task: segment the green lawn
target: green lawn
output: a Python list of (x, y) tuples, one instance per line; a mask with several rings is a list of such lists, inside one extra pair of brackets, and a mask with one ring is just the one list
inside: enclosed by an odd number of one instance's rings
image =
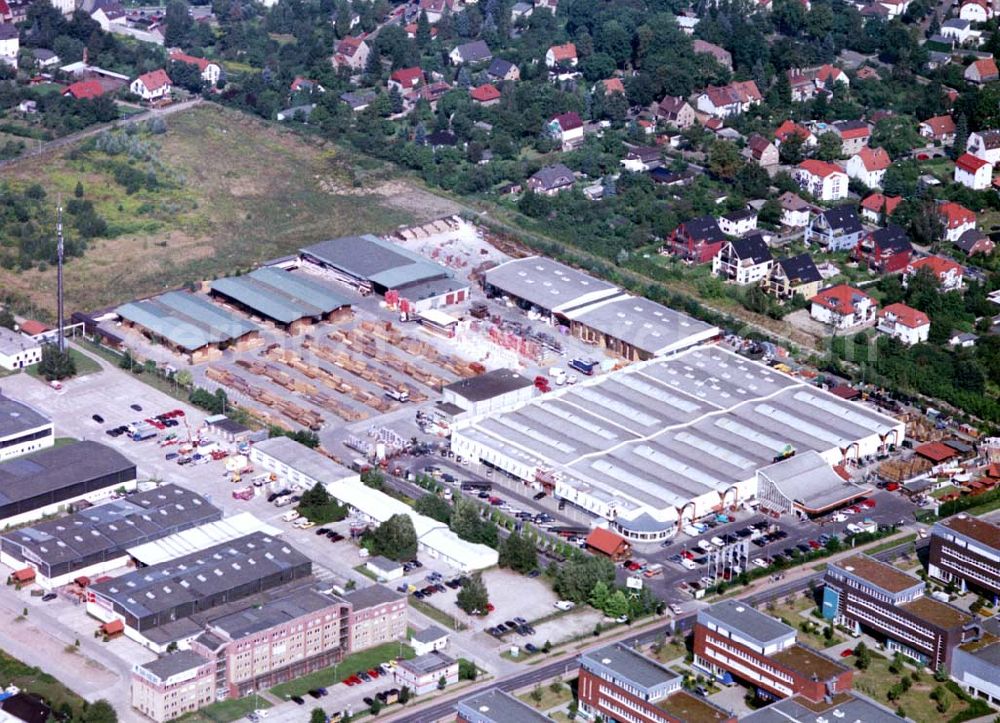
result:
[(378, 582), (377, 576), (370, 570), (366, 566), (364, 563), (352, 568), (357, 572), (377, 582)]
[[(101, 372), (102, 370), (98, 363), (86, 355), (71, 347), (68, 347), (70, 355), (75, 363), (78, 377)], [(26, 368), (25, 371), (30, 375), (36, 378), (41, 378), (37, 364)]]
[(572, 690), (569, 685), (562, 683), (558, 692), (553, 691), (549, 685), (542, 686), (517, 696), (523, 702), (541, 711), (546, 711), (552, 708), (568, 703), (572, 698)]
[(348, 656), (337, 666), (326, 668), (288, 682), (280, 684), (271, 689), (271, 693), (280, 698), (288, 698), (293, 695), (304, 695), (308, 690), (318, 687), (329, 687), (362, 670), (367, 670), (400, 656), (407, 660), (416, 656), (411, 646), (393, 642), (374, 647)]
[(464, 630), (466, 626), (455, 618), (422, 600), (419, 600), (411, 596), (409, 603), (410, 606), (436, 621), (447, 629), (452, 630)]
[(184, 715), (175, 720), (187, 723), (228, 723), (239, 719), (257, 709), (264, 709), (272, 707), (270, 702), (258, 696), (248, 696), (243, 698), (217, 702), (195, 712)]
[(56, 437), (53, 443), (53, 447), (56, 448), (73, 444), (77, 443), (80, 440), (70, 437)]
[(66, 704), (76, 713), (80, 711), (84, 701), (80, 697), (54, 677), (38, 668), (28, 666), (23, 662), (0, 651), (0, 678), (4, 685), (16, 685), (21, 691), (41, 695), (53, 709), (57, 709)]

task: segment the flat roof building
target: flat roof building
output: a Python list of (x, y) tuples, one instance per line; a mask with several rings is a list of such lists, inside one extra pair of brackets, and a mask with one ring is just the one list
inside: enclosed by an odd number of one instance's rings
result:
[(979, 640), (960, 645), (954, 650), (950, 672), (952, 679), (972, 695), (984, 698), (994, 705), (1000, 704), (1000, 621), (990, 618), (983, 621), (984, 635)]
[(370, 234), (328, 240), (300, 249), (301, 258), (325, 270), (331, 277), (364, 293), (376, 293), (383, 296), (392, 291), (408, 302), (408, 310), (416, 312), (462, 302), (469, 298), (469, 284), (454, 277), (450, 270), (403, 247)]
[(10, 459), (0, 464), (0, 522), (5, 526), (21, 525), (57, 512), (76, 502), (85, 501), (92, 503), (109, 497), (118, 490), (132, 491), (136, 484), (136, 465), (113, 449), (97, 442), (82, 441), (74, 444), (46, 449), (27, 456)]
[(0, 393), (0, 462), (14, 457), (52, 447), (54, 440), (54, 429), (52, 421), (30, 406)]
[(41, 345), (39, 341), (4, 327), (0, 327), (0, 368), (11, 370), (18, 370), (38, 363), (41, 359)]
[(950, 665), (952, 652), (960, 644), (979, 639), (982, 635), (981, 625), (974, 617), (948, 604), (925, 596), (926, 583), (870, 556), (860, 553), (828, 564), (825, 574), (822, 609), (825, 619), (859, 632), (865, 630), (885, 640), (887, 649), (899, 652), (934, 669)]
[(668, 355), (711, 340), (719, 336), (718, 328), (646, 299), (631, 296), (615, 285), (553, 260), (542, 257), (530, 257), (509, 261), (485, 272), (483, 282), (486, 294), (496, 296), (505, 295), (525, 309), (536, 308), (562, 326), (568, 327), (573, 335), (617, 355), (633, 361)]
[(757, 471), (791, 454), (817, 453), (829, 465), (876, 453), (903, 440), (905, 424), (858, 404), (851, 403), (771, 368), (715, 346), (691, 349), (675, 356), (636, 363), (618, 371), (586, 379), (510, 409), (452, 424), (451, 448), (457, 454), (500, 469), (529, 484), (539, 483), (558, 497), (606, 519), (624, 536), (640, 540), (660, 540), (671, 536), (686, 522), (759, 495)]
[(396, 682), (402, 686), (408, 687), (417, 695), (423, 695), (440, 688), (440, 682), (443, 677), (446, 686), (458, 683), (458, 661), (439, 651), (433, 651), (412, 659), (399, 661), (396, 670)]
[(128, 548), (223, 518), (222, 512), (200, 495), (173, 484), (123, 497), (57, 519), (47, 520), (30, 527), (24, 527), (0, 536), (0, 561), (16, 569), (30, 567), (36, 570), (36, 581), (43, 587), (50, 589), (67, 583), (80, 576), (96, 576), (125, 565), (130, 558)]
[(511, 695), (496, 688), (492, 688), (460, 701), (457, 706), (457, 723), (545, 723), (554, 720)]
[(870, 492), (871, 488), (859, 486), (836, 471), (815, 451), (809, 450), (758, 470), (758, 496), (762, 509), (785, 514), (796, 513), (805, 518), (823, 514), (833, 509), (850, 503)]
[(458, 410), (454, 418), (473, 415), (479, 415), (494, 411), (529, 400), (534, 397), (536, 392), (533, 381), (510, 369), (497, 369), (478, 376), (462, 379), (443, 387), (441, 406), (452, 405)]
[(812, 723), (844, 721), (846, 723), (900, 723), (912, 719), (900, 717), (896, 713), (866, 697), (854, 692), (845, 692), (832, 697), (828, 700), (813, 701), (801, 696), (790, 697), (774, 703), (742, 717), (740, 723)]
[(726, 600), (699, 611), (694, 629), (694, 665), (725, 682), (737, 677), (753, 686), (758, 697), (767, 700), (782, 698), (800, 694), (813, 701), (851, 689), (854, 675), (850, 669), (797, 642), (794, 628), (755, 609), (743, 601)]
[(249, 458), (252, 463), (274, 473), (285, 482), (295, 485), (301, 490), (312, 489), (317, 483), (328, 485), (338, 482), (351, 481), (360, 481), (360, 475), (337, 463), (328, 457), (290, 438), (283, 436), (277, 436), (255, 443), (251, 448)]
[(174, 351), (188, 356), (191, 362), (195, 363), (217, 357), (223, 349), (230, 347), (246, 348), (260, 341), (259, 329), (255, 324), (228, 311), (193, 293), (173, 291), (147, 299), (128, 303), (118, 307), (115, 311), (125, 325), (135, 328), (148, 337), (167, 346)]
[(987, 520), (962, 514), (937, 522), (931, 531), (928, 565), (928, 574), (937, 579), (956, 584), (962, 591), (970, 588), (995, 598), (1000, 594), (1000, 526)]
[(259, 532), (173, 560), (134, 571), (115, 579), (90, 585), (87, 612), (105, 623), (118, 619), (124, 622), (126, 635), (144, 644), (150, 645), (147, 634), (157, 628), (225, 604), (310, 576), (312, 571), (311, 560), (284, 541)]
[(317, 278), (269, 267), (265, 267), (244, 275), (220, 279), (212, 282), (210, 287), (212, 295), (235, 305), (242, 310), (278, 325), (293, 334), (298, 332), (303, 326), (330, 319), (334, 313), (351, 306), (351, 301)]

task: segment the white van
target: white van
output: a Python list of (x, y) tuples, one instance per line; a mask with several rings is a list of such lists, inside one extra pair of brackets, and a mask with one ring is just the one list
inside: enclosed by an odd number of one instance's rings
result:
[(282, 515), (281, 519), (286, 522), (290, 522), (300, 517), (300, 514), (295, 510), (291, 510)]
[(554, 606), (558, 609), (564, 611), (569, 611), (575, 607), (575, 603), (571, 601), (565, 600), (559, 600), (554, 603)]

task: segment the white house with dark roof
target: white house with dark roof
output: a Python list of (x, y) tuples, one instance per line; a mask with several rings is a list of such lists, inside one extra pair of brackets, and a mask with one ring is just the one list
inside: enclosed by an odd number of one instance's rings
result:
[(557, 163), (541, 168), (527, 180), (527, 185), (530, 190), (543, 195), (552, 196), (573, 186), (575, 179), (573, 172), (563, 164)]
[(757, 232), (748, 236), (729, 241), (723, 245), (712, 261), (712, 273), (716, 276), (739, 285), (745, 285), (757, 283), (767, 278), (773, 263), (773, 257), (762, 235)]

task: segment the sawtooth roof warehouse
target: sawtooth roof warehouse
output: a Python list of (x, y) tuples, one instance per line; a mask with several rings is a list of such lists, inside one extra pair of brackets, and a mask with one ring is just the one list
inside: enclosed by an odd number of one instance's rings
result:
[(555, 495), (607, 519), (628, 538), (649, 540), (669, 538), (687, 521), (757, 497), (758, 471), (792, 452), (817, 451), (829, 465), (873, 453), (903, 440), (905, 424), (718, 347), (710, 346), (688, 350), (668, 359), (654, 359), (560, 390), (502, 413), (461, 422), (453, 429), (452, 446), (454, 453), (482, 461), (530, 483), (539, 483), (553, 490)]

